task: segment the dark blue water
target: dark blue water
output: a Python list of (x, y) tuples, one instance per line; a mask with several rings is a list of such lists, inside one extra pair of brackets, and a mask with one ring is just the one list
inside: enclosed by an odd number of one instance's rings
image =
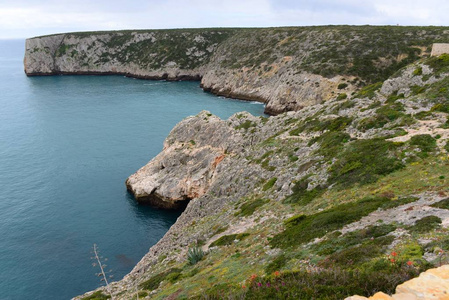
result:
[(205, 108), (225, 119), (237, 111), (247, 110), (256, 115), (263, 114), (263, 105), (219, 98), (203, 92), (195, 82), (163, 82), (136, 80), (117, 76), (63, 76), (26, 78), (22, 65), (24, 41), (0, 41), (0, 299), (66, 299), (95, 288), (102, 284), (94, 274), (99, 271), (92, 267), (91, 254), (92, 245), (96, 243), (109, 262), (109, 266), (116, 280), (121, 279), (164, 234), (178, 216), (180, 212), (168, 212), (137, 205), (126, 191), (124, 182), (127, 177), (145, 164), (161, 150), (163, 141), (173, 126), (186, 116), (196, 114)]

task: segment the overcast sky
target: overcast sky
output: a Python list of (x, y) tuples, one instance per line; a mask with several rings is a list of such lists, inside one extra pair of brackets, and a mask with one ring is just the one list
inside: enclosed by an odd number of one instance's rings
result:
[(449, 25), (449, 1), (445, 0), (374, 0), (370, 1), (350, 0), (333, 1), (329, 0), (178, 0), (69, 0), (0, 0), (0, 38), (22, 38), (62, 32), (129, 29), (189, 28), (196, 27), (250, 27), (295, 26), (338, 24), (363, 25)]

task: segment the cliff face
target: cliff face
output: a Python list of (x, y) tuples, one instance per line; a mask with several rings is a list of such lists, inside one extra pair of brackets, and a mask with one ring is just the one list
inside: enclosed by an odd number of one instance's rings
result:
[[(117, 299), (129, 299), (139, 292), (139, 298), (147, 296), (153, 299), (201, 297), (218, 298), (272, 299), (281, 298), (302, 299), (318, 295), (332, 299), (342, 299), (353, 294), (371, 295), (378, 291), (394, 293), (396, 286), (434, 265), (449, 263), (449, 182), (446, 177), (449, 171), (449, 95), (446, 88), (449, 77), (449, 61), (447, 56), (421, 60), (405, 68), (381, 84), (368, 85), (350, 99), (340, 100), (335, 97), (323, 103), (268, 118), (251, 116), (247, 113), (238, 113), (227, 120), (221, 120), (205, 111), (178, 124), (169, 135), (160, 154), (127, 180), (128, 189), (142, 201), (166, 207), (181, 201), (188, 202), (186, 209), (166, 234), (123, 280), (112, 284), (113, 293)], [(188, 249), (201, 248), (206, 254), (194, 264), (188, 262)]]
[(271, 28), (257, 29), (192, 29), (70, 33), (27, 39), (24, 64), (26, 75), (81, 74), (121, 74), (139, 78), (177, 80), (200, 80), (204, 89), (223, 96), (266, 102), (266, 113), (273, 114), (298, 110), (304, 107), (326, 101), (339, 94), (350, 94), (365, 84), (383, 80), (405, 65), (428, 53), (433, 42), (443, 41), (449, 37), (449, 32), (443, 28), (433, 27), (373, 27), (330, 26), (326, 27)]

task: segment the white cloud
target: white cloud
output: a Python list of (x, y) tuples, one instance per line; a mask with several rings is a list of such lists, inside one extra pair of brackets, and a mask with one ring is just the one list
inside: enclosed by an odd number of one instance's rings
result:
[(446, 13), (449, 9), (449, 2), (434, 0), (422, 1), (408, 0), (375, 0), (368, 2), (349, 0), (226, 0), (194, 0), (188, 1), (168, 0), (164, 1), (148, 0), (130, 0), (126, 1), (110, 0), (80, 0), (76, 1), (56, 0), (22, 0), (8, 1), (0, 0), (0, 38), (24, 37), (70, 31), (160, 28), (201, 27), (237, 27), (294, 26), (336, 24), (355, 24), (390, 25), (398, 23), (402, 25), (449, 25)]

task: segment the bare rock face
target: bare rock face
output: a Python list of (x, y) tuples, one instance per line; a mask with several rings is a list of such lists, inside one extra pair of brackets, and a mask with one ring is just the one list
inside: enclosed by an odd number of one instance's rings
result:
[(127, 187), (140, 203), (145, 203), (162, 208), (177, 208), (185, 206), (189, 200), (203, 196), (207, 191), (216, 176), (218, 166), (226, 157), (235, 153), (245, 145), (241, 135), (237, 134), (228, 122), (222, 120), (203, 110), (198, 116), (188, 118), (178, 124), (171, 132), (165, 142), (163, 151), (142, 168), (128, 178), (126, 182)]
[(27, 39), (26, 42), (25, 49), (24, 68), (26, 74), (41, 75), (51, 75), (55, 73), (55, 68), (54, 53), (60, 46), (64, 37), (63, 33), (58, 35), (54, 35), (50, 37), (40, 38)]
[(371, 297), (368, 298), (359, 296), (354, 296), (346, 298), (346, 300), (380, 299), (391, 300), (399, 299), (422, 300), (445, 300), (449, 299), (449, 265), (444, 265), (438, 268), (430, 269), (425, 272), (421, 273), (419, 277), (410, 280), (396, 287), (396, 294), (390, 296), (381, 292), (377, 293)]
[(272, 115), (276, 115), (288, 111), (297, 111), (305, 107), (325, 102), (335, 96), (338, 85), (345, 78), (338, 76), (329, 79), (318, 75), (305, 72), (298, 74), (291, 74), (290, 69), (291, 60), (285, 59), (279, 64), (273, 63), (269, 72), (265, 72), (261, 74), (255, 72), (244, 68), (239, 72), (232, 70), (214, 69), (208, 70), (202, 78), (201, 85), (204, 89), (218, 95), (234, 98), (257, 101), (266, 103), (265, 113)]

